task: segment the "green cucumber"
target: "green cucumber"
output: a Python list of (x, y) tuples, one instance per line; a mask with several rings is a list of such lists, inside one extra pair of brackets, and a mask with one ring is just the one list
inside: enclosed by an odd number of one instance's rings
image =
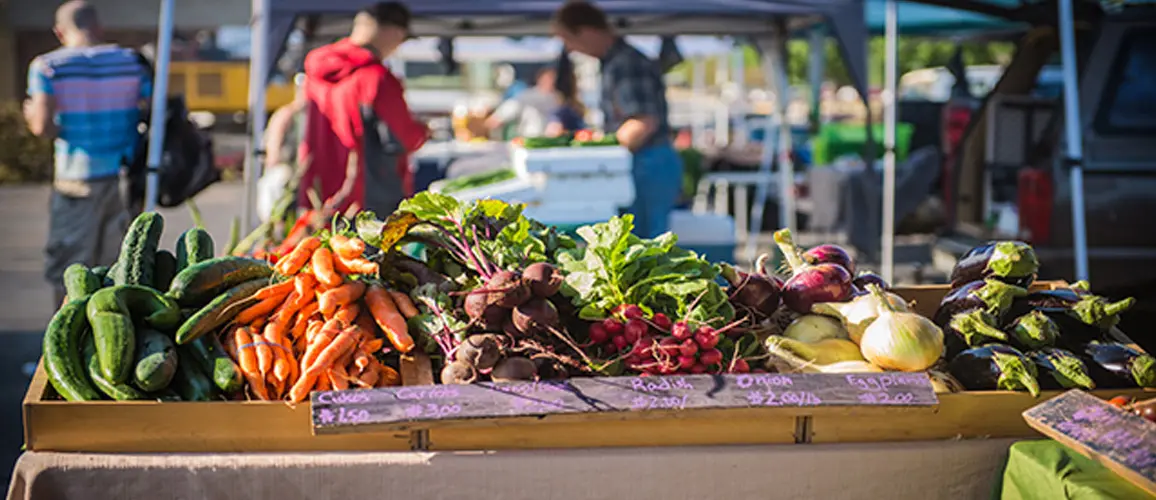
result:
[(169, 385), (176, 371), (178, 360), (174, 343), (168, 336), (154, 330), (144, 329), (137, 333), (136, 361), (133, 373), (133, 382), (141, 389), (148, 392), (160, 391)]
[(225, 351), (215, 335), (204, 335), (186, 344), (202, 372), (211, 378), (215, 386), (226, 394), (232, 394), (242, 390), (244, 381), (242, 374), (238, 366)]
[(50, 382), (58, 394), (68, 401), (85, 401), (101, 399), (101, 395), (90, 380), (81, 354), (83, 346), (81, 341), (88, 326), (86, 311), (88, 296), (67, 302), (52, 318), (46, 330), (43, 341), (43, 362)]
[(67, 296), (73, 298), (79, 298), (87, 296), (102, 288), (103, 284), (103, 280), (99, 278), (84, 265), (79, 263), (75, 263), (67, 267), (63, 275), (63, 280)]
[(185, 321), (178, 330), (175, 336), (177, 344), (182, 345), (190, 342), (205, 334), (217, 329), (231, 320), (244, 309), (256, 302), (252, 297), (256, 292), (268, 284), (267, 278), (257, 278), (232, 287), (219, 295)]
[(192, 228), (185, 232), (180, 238), (177, 243), (177, 257), (178, 271), (185, 269), (185, 268), (214, 258), (214, 243), (209, 233), (201, 228)]
[(177, 346), (178, 360), (177, 372), (173, 381), (173, 387), (184, 401), (209, 401), (215, 398), (215, 387), (205, 374), (201, 373), (192, 354), (187, 346)]
[(127, 383), (115, 383), (105, 378), (97, 354), (93, 338), (88, 336), (83, 353), (89, 376), (99, 390), (112, 399), (120, 401), (131, 400), (141, 400), (148, 399), (147, 395)]
[(159, 250), (156, 254), (154, 268), (154, 278), (153, 288), (160, 290), (167, 290), (178, 271), (178, 264), (175, 256), (167, 250)]
[(108, 286), (110, 281), (109, 276), (111, 267), (107, 266), (97, 266), (90, 270), (97, 278), (101, 283), (101, 287)]
[(92, 328), (95, 345), (103, 376), (111, 382), (118, 384), (123, 383), (130, 377), (135, 365), (135, 336), (134, 319), (162, 331), (174, 329), (181, 321), (180, 311), (174, 302), (153, 289), (137, 285), (122, 285), (99, 290), (90, 297), (86, 307), (87, 317)]
[(133, 221), (124, 238), (113, 276), (114, 283), (118, 285), (132, 284), (134, 285), (153, 286), (155, 259), (164, 225), (164, 218), (157, 212), (147, 212), (141, 214)]
[(260, 278), (269, 278), (274, 271), (267, 262), (251, 258), (227, 256), (203, 261), (183, 269), (174, 279), (167, 294), (184, 307), (203, 305), (226, 290), (245, 282)]

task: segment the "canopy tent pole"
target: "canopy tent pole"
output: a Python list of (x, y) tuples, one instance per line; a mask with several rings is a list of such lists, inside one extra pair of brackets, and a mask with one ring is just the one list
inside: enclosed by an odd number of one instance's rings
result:
[(714, 86), (717, 91), (717, 97), (715, 111), (715, 146), (719, 148), (723, 148), (729, 145), (730, 127), (729, 118), (730, 120), (729, 104), (723, 94), (723, 85), (729, 78), (729, 67), (726, 55), (716, 57), (716, 68), (714, 82)]
[(732, 80), (735, 86), (735, 98), (732, 104), (733, 108), (736, 109), (739, 115), (735, 125), (734, 134), (735, 138), (734, 142), (737, 147), (745, 146), (749, 138), (749, 134), (746, 122), (746, 100), (747, 102), (745, 75), (746, 75), (744, 50), (745, 44), (739, 42), (731, 56), (733, 66), (731, 71), (732, 73)]
[(888, 283), (894, 283), (894, 240), (896, 155), (895, 154), (897, 126), (896, 100), (897, 88), (897, 49), (898, 27), (898, 5), (896, 0), (886, 0), (885, 32), (885, 87), (882, 94), (884, 121), (884, 153), (882, 227), (881, 243), (882, 277)]
[(262, 169), (265, 156), (263, 144), (266, 122), (266, 86), (270, 68), (268, 44), (269, 28), (269, 0), (252, 0), (251, 36), (251, 46), (249, 76), (249, 95), (248, 99), (250, 135), (247, 142), (247, 152), (243, 175), (244, 189), (241, 226), (246, 234), (254, 229), (253, 214), (256, 182)]
[[(765, 79), (774, 94), (771, 113), (767, 115), (764, 127), (764, 139), (753, 203), (749, 217), (748, 237), (744, 251), (745, 258), (754, 261), (758, 243), (757, 235), (761, 232), (763, 217), (772, 179), (772, 168), (776, 154), (786, 151), (779, 156), (780, 178), (780, 225), (795, 230), (795, 198), (793, 176), (793, 166), (790, 161), (791, 135), (786, 116), (785, 96), (787, 85), (787, 33), (785, 23), (779, 23), (770, 37), (761, 37), (754, 40), (756, 48), (761, 52)], [(772, 133), (776, 129), (778, 133), (778, 141), (773, 140)], [(788, 186), (785, 190), (782, 185)]]
[(1077, 63), (1075, 51), (1073, 9), (1071, 0), (1058, 0), (1063, 86), (1065, 138), (1065, 163), (1070, 169), (1071, 206), (1075, 257), (1075, 272), (1077, 280), (1089, 280), (1086, 232), (1083, 175), (1083, 153), (1081, 131), (1082, 125), (1079, 104), (1079, 93), (1077, 77)]
[[(749, 261), (753, 262), (756, 257), (758, 243), (758, 235), (761, 231), (766, 203), (768, 197), (772, 175), (771, 171), (775, 156), (777, 143), (772, 139), (778, 117), (777, 108), (773, 108), (767, 115), (764, 125), (763, 144), (753, 202), (749, 216), (750, 225), (748, 229), (748, 236), (744, 251), (744, 257)], [(775, 69), (778, 64), (777, 58), (773, 53), (773, 43), (770, 47), (764, 39), (755, 39), (756, 47), (760, 50), (765, 80), (774, 94), (779, 92)]]
[(780, 179), (779, 183), (780, 197), (780, 227), (788, 228), (793, 233), (797, 233), (796, 208), (796, 198), (793, 161), (791, 157), (793, 147), (791, 129), (787, 114), (790, 90), (788, 76), (788, 46), (789, 35), (786, 21), (780, 20), (776, 27), (772, 51), (777, 59), (773, 69), (776, 81), (775, 106), (778, 117), (779, 144), (777, 150)]
[(825, 74), (825, 47), (826, 39), (825, 34), (821, 27), (816, 27), (809, 33), (809, 40), (810, 58), (808, 66), (808, 79), (811, 91), (810, 106), (810, 128), (812, 132), (817, 132), (821, 124), (822, 85)]
[(706, 91), (706, 57), (700, 57), (693, 60), (692, 64), (693, 76), (692, 74), (693, 82), (692, 101), (691, 108), (693, 112), (692, 123), (692, 143), (698, 148), (705, 148), (707, 145), (705, 141), (706, 131), (706, 117), (707, 107), (702, 104), (704, 100), (708, 97)]
[(155, 211), (158, 202), (159, 174), (164, 148), (168, 98), (168, 91), (174, 18), (174, 0), (162, 0), (160, 8), (156, 58), (154, 66), (153, 84), (148, 146), (146, 187), (144, 211), (149, 212)]

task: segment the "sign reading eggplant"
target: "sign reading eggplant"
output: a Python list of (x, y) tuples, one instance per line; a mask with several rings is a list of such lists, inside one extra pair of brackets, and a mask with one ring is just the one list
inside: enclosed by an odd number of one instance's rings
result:
[(579, 378), (558, 381), (483, 383), (464, 385), (409, 386), (364, 390), (315, 392), (311, 396), (314, 433), (333, 433), (388, 429), (397, 430), (417, 429), (476, 419), (618, 412), (710, 410), (733, 408), (799, 408), (829, 406), (931, 406), (939, 402), (925, 373), (863, 373), (859, 374), (747, 374), (634, 377)]

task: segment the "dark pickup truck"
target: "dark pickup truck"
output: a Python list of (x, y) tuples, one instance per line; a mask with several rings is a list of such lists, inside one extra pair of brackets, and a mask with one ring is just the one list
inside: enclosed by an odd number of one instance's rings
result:
[[(1136, 6), (1089, 23), (1076, 36), (1084, 160), (1084, 186), (1090, 282), (1097, 293), (1113, 297), (1134, 296), (1139, 302), (1135, 310), (1124, 318), (1123, 330), (1142, 343), (1156, 339), (1149, 331), (1156, 320), (1156, 8)], [(953, 182), (949, 207), (954, 223), (939, 237), (933, 251), (935, 267), (946, 272), (966, 249), (992, 238), (1019, 237), (1033, 243), (1041, 261), (1041, 278), (1074, 280), (1075, 276), (1069, 167), (1062, 162), (1064, 145), (1062, 101), (1026, 97), (1041, 68), (1057, 60), (1058, 42), (1055, 30), (1044, 26), (1026, 34), (1005, 73), (970, 123), (954, 162), (947, 167)]]

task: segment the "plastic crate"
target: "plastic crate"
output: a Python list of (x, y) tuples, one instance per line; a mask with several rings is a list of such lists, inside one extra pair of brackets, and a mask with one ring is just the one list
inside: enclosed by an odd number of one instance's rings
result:
[(629, 174), (632, 168), (632, 156), (626, 148), (619, 146), (592, 146), (590, 147), (571, 147), (527, 149), (523, 147), (512, 147), (512, 163), (516, 171), (528, 173), (545, 173), (551, 175), (600, 174), (604, 175)]

